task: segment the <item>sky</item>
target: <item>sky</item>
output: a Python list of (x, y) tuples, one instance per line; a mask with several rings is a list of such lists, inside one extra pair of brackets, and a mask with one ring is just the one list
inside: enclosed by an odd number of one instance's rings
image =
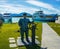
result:
[(41, 10), (46, 14), (59, 14), (60, 16), (60, 0), (0, 0), (0, 13), (7, 13), (5, 12), (10, 13), (17, 13), (26, 12), (32, 14), (37, 11)]

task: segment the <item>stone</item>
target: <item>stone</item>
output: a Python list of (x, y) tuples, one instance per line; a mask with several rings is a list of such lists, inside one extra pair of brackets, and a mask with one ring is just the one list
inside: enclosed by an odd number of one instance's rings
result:
[(15, 39), (13, 38), (9, 38), (9, 43), (15, 43)]
[(17, 45), (15, 44), (11, 44), (8, 46), (13, 47), (17, 47)]
[(12, 37), (10, 37), (9, 40), (14, 40), (14, 38)]
[(15, 43), (15, 40), (9, 40), (9, 43)]
[[(17, 41), (17, 45), (20, 46), (24, 46), (25, 45), (22, 41), (21, 43), (21, 38), (18, 38)], [(40, 44), (40, 42), (36, 39), (35, 38), (35, 43), (38, 44)], [(24, 42), (28, 45), (30, 44), (27, 42), (25, 38), (24, 37)], [(30, 37), (29, 36), (29, 41), (32, 42)]]

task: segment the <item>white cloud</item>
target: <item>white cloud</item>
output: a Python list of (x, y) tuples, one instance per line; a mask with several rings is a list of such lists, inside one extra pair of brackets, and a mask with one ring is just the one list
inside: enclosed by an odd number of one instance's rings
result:
[[(9, 0), (0, 0), (0, 13), (6, 13), (4, 12), (13, 13), (18, 13), (23, 12), (27, 12), (32, 14), (33, 13), (37, 10), (36, 8), (28, 7), (23, 5), (17, 4), (15, 4), (16, 0), (14, 0), (14, 3), (8, 3)], [(17, 0), (17, 2), (18, 2), (18, 1)]]
[(28, 3), (39, 7), (46, 8), (46, 9), (55, 11), (59, 12), (59, 10), (55, 8), (51, 5), (43, 2), (33, 1), (25, 1)]
[(14, 13), (27, 12), (32, 14), (33, 13), (38, 9), (36, 9), (31, 7), (27, 7), (23, 5), (19, 5), (9, 4), (2, 4), (4, 5), (0, 5), (0, 13), (6, 13), (4, 12)]
[[(30, 6), (31, 7), (27, 6), (29, 7), (22, 5), (21, 5), (17, 3), (15, 5), (16, 0), (15, 1), (14, 3), (6, 3), (9, 1), (5, 0), (0, 0), (0, 13), (4, 13), (7, 12), (12, 13), (16, 13), (27, 12), (32, 14), (36, 11), (41, 10), (38, 8), (34, 8)], [(53, 13), (60, 13), (60, 11), (59, 10), (54, 8), (52, 5), (46, 3), (35, 1), (37, 0), (27, 0), (24, 2), (26, 2), (39, 7), (45, 8), (44, 10), (43, 9), (44, 13), (48, 14)], [(58, 12), (50, 12), (49, 10), (51, 10), (56, 11)], [(49, 9), (47, 10), (45, 10), (45, 9)], [(17, 2), (18, 2), (18, 1), (17, 0)]]

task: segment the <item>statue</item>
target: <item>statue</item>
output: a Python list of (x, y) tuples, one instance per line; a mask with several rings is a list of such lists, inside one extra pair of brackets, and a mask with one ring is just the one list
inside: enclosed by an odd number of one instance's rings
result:
[(23, 15), (23, 18), (19, 20), (18, 24), (20, 27), (20, 31), (21, 37), (21, 41), (24, 42), (24, 34), (25, 34), (27, 42), (29, 42), (28, 36), (29, 34), (28, 24), (30, 23), (30, 20), (26, 18), (27, 14), (25, 12)]
[(30, 28), (32, 32), (32, 43), (34, 46), (35, 42), (35, 37), (36, 25), (34, 22), (34, 20), (31, 24), (31, 28)]

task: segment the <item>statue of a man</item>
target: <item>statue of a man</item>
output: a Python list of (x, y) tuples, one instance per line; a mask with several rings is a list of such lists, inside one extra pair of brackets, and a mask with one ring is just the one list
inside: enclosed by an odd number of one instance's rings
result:
[(28, 25), (30, 22), (30, 20), (26, 18), (27, 14), (25, 13), (23, 14), (23, 18), (19, 20), (18, 24), (20, 27), (20, 31), (22, 43), (24, 40), (24, 34), (25, 32), (27, 42), (29, 42), (28, 37), (29, 32), (27, 31), (29, 31), (28, 26)]

